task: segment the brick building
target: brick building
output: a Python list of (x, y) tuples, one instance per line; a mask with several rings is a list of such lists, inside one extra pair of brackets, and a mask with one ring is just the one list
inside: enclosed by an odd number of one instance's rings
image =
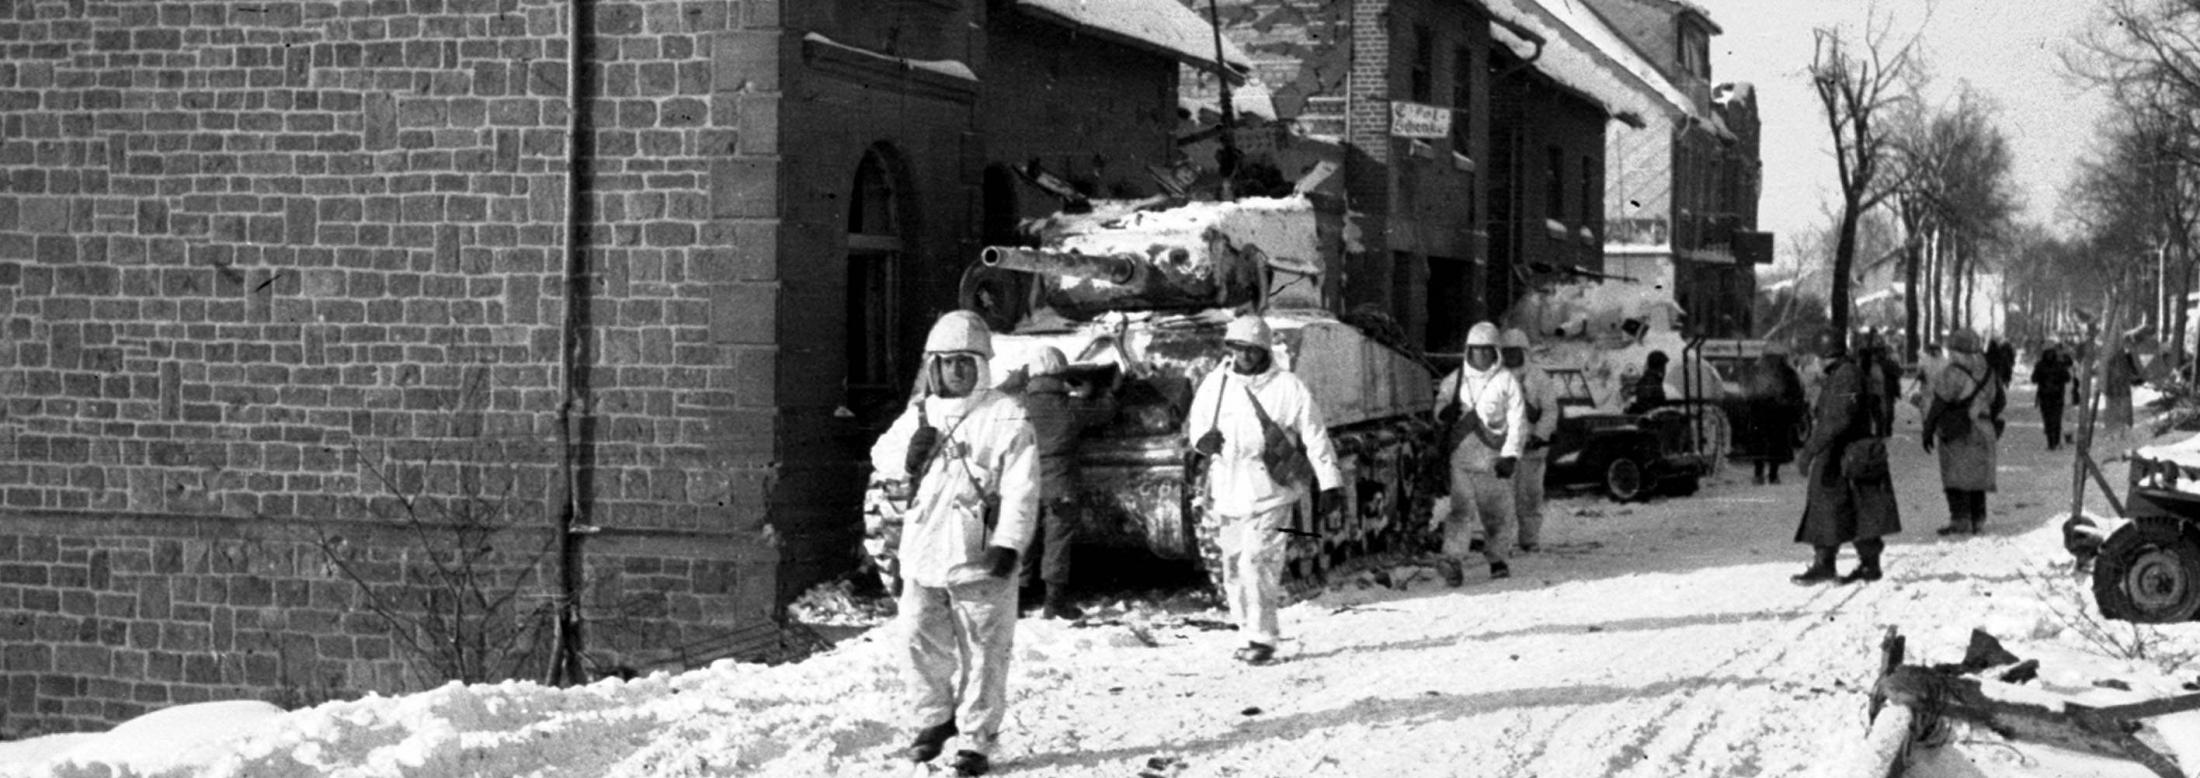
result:
[[(984, 185), (989, 164), (1052, 156), (1096, 187), (1134, 187), (1139, 164), (1168, 153), (1167, 124), (1095, 117), (1166, 116), (1185, 47), (1046, 12), (1047, 0), (480, 2), (81, 3), (59, 0), (0, 4), (0, 686), (0, 730), (19, 733), (101, 726), (167, 704), (238, 696), (297, 702), (433, 682), (374, 606), (373, 592), (417, 603), (425, 561), (457, 555), (449, 524), (487, 524), (481, 572), (516, 596), (513, 673), (553, 665), (543, 637), (562, 621), (596, 661), (644, 666), (733, 653), (796, 592), (846, 565), (859, 527), (860, 455), (884, 404), (905, 387), (924, 325), (954, 303), (959, 272), (992, 208)], [(1064, 115), (1032, 91), (1071, 74), (1097, 109)]]
[(1589, 0), (1585, 10), (1626, 42), (1616, 56), (1638, 58), (1660, 89), (1675, 95), (1671, 109), (1649, 117), (1656, 131), (1611, 139), (1611, 181), (1604, 206), (1613, 227), (1605, 251), (1616, 272), (1668, 286), (1698, 332), (1715, 337), (1747, 337), (1753, 330), (1754, 266), (1771, 262), (1772, 236), (1757, 231), (1757, 206), (1762, 186), (1758, 113), (1753, 91), (1747, 83), (1714, 83), (1709, 61), (1710, 39), (1722, 32), (1702, 8), (1684, 0)]
[[(1346, 259), (1346, 305), (1374, 305), (1396, 318), (1414, 342), (1433, 352), (1455, 352), (1472, 322), (1496, 318), (1526, 291), (1528, 282), (1572, 269), (1599, 270), (1605, 235), (1603, 202), (1606, 135), (1637, 132), (1656, 95), (1653, 88), (1570, 25), (1572, 21), (1532, 0), (1226, 0), (1217, 6), (1226, 34), (1246, 51), (1279, 116), (1297, 129), (1278, 145), (1332, 142), (1341, 145), (1344, 193), (1359, 220), (1356, 253)], [(1449, 129), (1435, 134), (1418, 126), (1431, 117)]]

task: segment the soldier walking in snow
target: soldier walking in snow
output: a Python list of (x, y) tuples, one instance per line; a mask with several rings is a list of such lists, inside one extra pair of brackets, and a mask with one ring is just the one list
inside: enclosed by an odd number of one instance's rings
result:
[(2003, 394), (1989, 363), (1980, 352), (1978, 336), (1968, 330), (1959, 330), (1950, 336), (1948, 362), (1931, 383), (1930, 404), (1925, 417), (1923, 441), (1928, 452), (1938, 447), (1938, 457), (1950, 514), (1949, 524), (1937, 531), (1942, 535), (1977, 534), (1986, 516), (1986, 493), (1995, 490), (1998, 431), (1995, 426)]
[(2071, 359), (2059, 343), (2049, 343), (2031, 370), (2031, 379), (2036, 387), (2036, 403), (2043, 420), (2047, 451), (2058, 450), (2062, 440), (2063, 414), (2073, 379)]
[(1743, 432), (1752, 451), (1754, 484), (1779, 484), (1781, 467), (1792, 460), (1795, 446), (1795, 429), (1803, 413), (1808, 410), (1803, 385), (1798, 373), (1787, 361), (1788, 350), (1784, 344), (1769, 344), (1744, 383), (1748, 412)]
[(951, 765), (963, 776), (987, 773), (1007, 703), (1006, 687), (1017, 615), (1015, 575), (1019, 556), (1033, 534), (1040, 494), (1039, 458), (1033, 428), (1018, 403), (990, 387), (987, 362), (991, 357), (990, 332), (977, 314), (959, 310), (942, 316), (928, 336), (915, 399), (871, 449), (873, 467), (884, 476), (916, 479), (898, 551), (905, 583), (899, 603), (918, 731), (906, 755), (918, 763), (937, 758), (951, 736), (966, 736)]
[[(1890, 473), (1886, 472), (1885, 439), (1891, 429), (1891, 414), (1886, 413), (1884, 368), (1874, 360), (1851, 360), (1842, 333), (1831, 331), (1820, 334), (1816, 347), (1825, 364), (1825, 377), (1813, 410), (1813, 425), (1797, 459), (1808, 477), (1805, 508), (1795, 540), (1814, 547), (1814, 563), (1790, 580), (1800, 584), (1880, 580), (1883, 536), (1899, 533), (1901, 526)], [(1846, 577), (1835, 573), (1835, 558), (1842, 543), (1853, 543), (1861, 561)], [(1869, 453), (1877, 445), (1876, 463)]]
[(1493, 580), (1510, 577), (1508, 559), (1516, 541), (1517, 523), (1513, 479), (1529, 435), (1525, 398), (1517, 380), (1499, 362), (1500, 332), (1493, 323), (1481, 322), (1471, 326), (1465, 343), (1466, 355), (1462, 368), (1444, 379), (1438, 390), (1439, 422), (1446, 427), (1451, 469), (1451, 511), (1445, 522), (1442, 555), (1437, 564), (1449, 586), (1463, 585), (1462, 559), (1470, 549), (1473, 522), (1478, 521), (1484, 533), (1482, 550)]
[[(1258, 315), (1242, 314), (1229, 323), (1224, 334), (1230, 360), (1204, 376), (1190, 407), (1186, 433), (1195, 450), (1205, 458), (1208, 510), (1219, 525), (1216, 541), (1222, 553), (1222, 585), (1232, 618), (1253, 637), (1234, 656), (1251, 665), (1271, 662), (1280, 636), (1278, 610), (1283, 593), (1282, 574), (1291, 515), (1313, 480), (1318, 486), (1316, 513), (1324, 516), (1339, 507), (1341, 475), (1320, 411), (1303, 381), (1275, 363), (1270, 327)], [(1294, 435), (1304, 454), (1288, 450)], [(1286, 455), (1303, 456), (1303, 463), (1294, 465)], [(1291, 472), (1305, 466), (1312, 472)]]
[(1518, 520), (1518, 550), (1531, 553), (1539, 550), (1544, 516), (1545, 480), (1550, 443), (1557, 431), (1561, 413), (1557, 384), (1544, 369), (1528, 361), (1529, 340), (1525, 332), (1517, 327), (1503, 331), (1501, 346), (1501, 360), (1520, 386), (1523, 394), (1528, 436), (1513, 478), (1515, 509)]

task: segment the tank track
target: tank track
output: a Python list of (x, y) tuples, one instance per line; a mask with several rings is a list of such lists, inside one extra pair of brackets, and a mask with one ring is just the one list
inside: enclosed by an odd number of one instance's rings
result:
[[(1333, 574), (1366, 565), (1371, 560), (1417, 556), (1431, 548), (1436, 534), (1428, 528), (1430, 512), (1443, 487), (1441, 480), (1430, 479), (1438, 447), (1433, 423), (1425, 419), (1403, 416), (1334, 429), (1330, 433), (1348, 496), (1346, 509), (1317, 522), (1313, 517), (1313, 497), (1309, 493), (1293, 510), (1285, 566), (1285, 587), (1299, 597), (1320, 588)], [(1220, 590), (1222, 573), (1216, 518), (1197, 505), (1193, 505), (1199, 555), (1211, 583)]]

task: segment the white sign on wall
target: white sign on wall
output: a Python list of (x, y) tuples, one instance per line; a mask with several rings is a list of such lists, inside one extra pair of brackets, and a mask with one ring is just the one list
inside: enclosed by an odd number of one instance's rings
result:
[(1450, 136), (1452, 113), (1450, 108), (1400, 101), (1391, 101), (1391, 135), (1398, 137), (1421, 138), (1444, 138)]

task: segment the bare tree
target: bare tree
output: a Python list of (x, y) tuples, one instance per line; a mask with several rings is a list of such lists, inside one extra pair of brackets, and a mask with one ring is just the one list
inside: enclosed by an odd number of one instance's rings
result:
[(2116, 201), (2135, 212), (2149, 215), (2153, 223), (2140, 231), (2153, 237), (2162, 265), (2154, 273), (2157, 298), (2146, 318), (2167, 336), (2169, 364), (2182, 367), (2185, 335), (2190, 326), (2185, 299), (2194, 286), (2196, 273), (2195, 229), (2200, 220), (2200, 0), (2104, 0), (2099, 23), (2063, 58), (2067, 69), (2079, 77), (2110, 89), (2122, 126), (2102, 128), (2106, 150), (2098, 171), (2080, 182), (2078, 195), (2097, 207)]
[(1866, 212), (1879, 206), (1896, 191), (1902, 171), (1891, 162), (1895, 153), (1891, 128), (1882, 123), (1914, 97), (1915, 35), (1899, 46), (1889, 44), (1890, 23), (1875, 15), (1868, 18), (1859, 49), (1839, 28), (1815, 28), (1815, 53), (1809, 72), (1833, 141), (1842, 200), (1833, 259), (1831, 326), (1847, 329), (1853, 298), (1851, 273), (1856, 259), (1858, 225)]
[[(1905, 242), (1905, 275), (1916, 285), (1928, 251), (1941, 251), (1935, 268), (1946, 277), (1954, 322), (1971, 320), (1971, 302), (1978, 289), (1978, 275), (1990, 259), (1986, 249), (2012, 246), (2005, 239), (2017, 210), (2017, 193), (2010, 169), (2015, 157), (2009, 150), (2009, 140), (1993, 122), (1999, 109), (1967, 84), (1960, 84), (1954, 101), (1931, 112), (1911, 112), (1897, 139), (1906, 173), (1896, 192), (1896, 207), (1911, 238)], [(1905, 341), (1916, 348), (1921, 321), (1912, 302)], [(1944, 298), (1932, 293), (1935, 303)]]

